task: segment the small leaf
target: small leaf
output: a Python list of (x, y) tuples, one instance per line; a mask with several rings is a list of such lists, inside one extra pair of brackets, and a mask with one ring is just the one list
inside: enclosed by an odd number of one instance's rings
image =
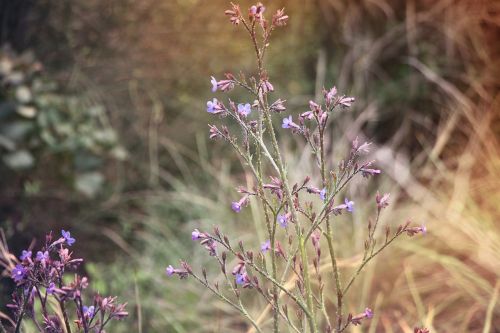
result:
[(89, 197), (93, 197), (101, 190), (104, 180), (103, 175), (97, 172), (91, 172), (87, 173), (81, 174), (76, 177), (75, 188), (80, 192)]
[(27, 169), (34, 165), (34, 158), (30, 152), (26, 150), (20, 150), (6, 155), (2, 158), (5, 164), (12, 169), (16, 170)]

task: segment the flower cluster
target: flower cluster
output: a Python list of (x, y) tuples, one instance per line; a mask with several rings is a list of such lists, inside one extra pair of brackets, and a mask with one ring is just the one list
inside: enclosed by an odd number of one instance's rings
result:
[[(373, 143), (360, 141), (357, 137), (352, 141), (345, 157), (336, 165), (326, 154), (330, 138), (328, 134), (330, 122), (334, 114), (340, 114), (353, 106), (355, 98), (338, 93), (336, 86), (323, 92), (323, 101), (309, 101), (307, 109), (295, 116), (287, 113), (286, 100), (272, 98), (275, 89), (265, 69), (265, 56), (272, 31), (287, 24), (289, 18), (283, 9), (277, 10), (270, 21), (265, 19), (266, 8), (260, 2), (248, 8), (248, 15), (244, 14), (239, 5), (233, 4), (225, 13), (233, 25), (242, 26), (250, 36), (257, 60), (257, 75), (247, 78), (244, 74), (236, 75), (225, 73), (225, 80), (210, 79), (212, 93), (227, 92), (238, 87), (243, 89), (251, 95), (247, 100), (223, 102), (215, 97), (207, 102), (207, 112), (238, 126), (239, 132), (233, 132), (234, 126), (209, 125), (209, 137), (227, 142), (245, 163), (253, 180), (250, 188), (238, 187), (239, 196), (227, 205), (236, 213), (241, 213), (244, 207), (255, 204), (262, 213), (267, 235), (247, 247), (241, 240), (236, 246), (216, 226), (212, 233), (195, 229), (191, 233), (192, 240), (200, 243), (217, 262), (227, 288), (220, 288), (221, 281), (210, 282), (205, 267), (200, 276), (184, 261), (178, 269), (170, 265), (166, 269), (167, 276), (178, 275), (181, 279), (191, 277), (236, 309), (253, 325), (257, 332), (263, 332), (260, 322), (250, 316), (242, 296), (243, 291), (263, 298), (272, 310), (273, 333), (277, 333), (285, 325), (293, 332), (305, 332), (304, 326), (312, 332), (343, 332), (350, 325), (356, 326), (373, 317), (373, 311), (369, 308), (356, 315), (343, 313), (349, 291), (356, 278), (367, 263), (404, 233), (410, 236), (427, 233), (425, 226), (412, 226), (409, 221), (392, 230), (386, 225), (384, 235), (378, 235), (379, 220), (382, 210), (389, 206), (390, 193), (375, 196), (376, 221), (369, 220), (366, 226), (365, 248), (358, 267), (345, 281), (340, 279), (340, 270), (334, 244), (337, 234), (333, 232), (333, 222), (340, 215), (346, 213), (355, 214), (355, 202), (344, 195), (347, 185), (356, 177), (370, 178), (381, 174), (374, 161), (367, 158)], [(286, 162), (281, 154), (278, 131), (283, 135), (291, 133), (302, 137), (312, 152), (317, 172), (293, 183), (288, 175)], [(335, 283), (336, 303), (334, 313), (325, 304), (325, 286), (320, 265), (323, 247), (328, 247), (328, 264)], [(281, 128), (276, 128), (272, 119), (281, 116)], [(295, 286), (290, 286), (286, 281), (292, 281)], [(226, 265), (234, 265), (230, 271)]]
[[(79, 258), (73, 258), (73, 254), (69, 249), (76, 241), (69, 231), (62, 230), (60, 237), (56, 237), (50, 232), (45, 238), (45, 245), (35, 253), (31, 249), (23, 250), (17, 263), (10, 270), (10, 275), (18, 287), (12, 297), (12, 303), (7, 305), (14, 313), (15, 332), (17, 332), (24, 317), (31, 318), (39, 332), (71, 332), (72, 323), (76, 324), (77, 330), (86, 333), (95, 332), (104, 333), (104, 328), (111, 319), (122, 319), (129, 315), (125, 308), (126, 304), (116, 304), (116, 297), (102, 297), (97, 293), (89, 304), (84, 302), (84, 294), (89, 285), (88, 278), (75, 274), (73, 282), (67, 283), (64, 275), (69, 271), (75, 270), (84, 260)], [(69, 312), (70, 308), (75, 310), (73, 315)], [(73, 303), (74, 307), (69, 307), (67, 303)], [(4, 267), (9, 271), (9, 264)], [(55, 301), (57, 307), (52, 306)]]

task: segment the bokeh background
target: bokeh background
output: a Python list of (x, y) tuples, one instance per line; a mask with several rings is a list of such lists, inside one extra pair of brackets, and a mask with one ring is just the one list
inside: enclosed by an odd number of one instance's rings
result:
[[(255, 209), (235, 217), (228, 204), (235, 196), (234, 186), (245, 179), (239, 160), (222, 144), (208, 141), (205, 101), (211, 97), (208, 76), (229, 71), (254, 72), (253, 52), (243, 32), (231, 26), (222, 12), (229, 6), (228, 1), (176, 0), (91, 0), (81, 1), (20, 0), (0, 2), (0, 226), (11, 249), (17, 253), (50, 230), (70, 229), (77, 239), (74, 253), (87, 259), (84, 270), (100, 293), (112, 293), (129, 302), (130, 319), (112, 327), (111, 332), (243, 332), (248, 325), (233, 311), (192, 282), (166, 279), (163, 268), (183, 257), (195, 267), (206, 265), (206, 254), (188, 241), (192, 228), (219, 225), (230, 234), (235, 229), (241, 239), (257, 242), (253, 234), (264, 238)], [(269, 12), (285, 6), (290, 18), (289, 25), (275, 34), (268, 57), (269, 74), (279, 96), (287, 100), (291, 114), (302, 112), (310, 99), (319, 99), (321, 88), (336, 85), (340, 91), (358, 98), (352, 111), (337, 117), (331, 129), (332, 158), (339, 158), (355, 135), (372, 140), (377, 147), (373, 154), (384, 173), (366, 187), (356, 183), (348, 192), (359, 202), (372, 198), (377, 189), (392, 193), (392, 204), (383, 222), (396, 225), (408, 219), (428, 225), (429, 233), (423, 238), (402, 241), (375, 261), (360, 278), (348, 308), (352, 313), (369, 304), (377, 314), (369, 324), (350, 330), (354, 332), (412, 332), (414, 326), (426, 326), (434, 332), (500, 332), (499, 280), (500, 276), (500, 2), (492, 0), (306, 0), (267, 2)], [(365, 222), (374, 207), (357, 204), (351, 227), (342, 229), (342, 269), (349, 270), (362, 246), (355, 227)], [(283, 148), (297, 180), (311, 167), (301, 149), (300, 140), (287, 137)], [(0, 293), (0, 304), (4, 310), (12, 285), (3, 278)], [(257, 317), (264, 305), (256, 300), (250, 311)], [(244, 8), (252, 4), (245, 0), (240, 3)]]

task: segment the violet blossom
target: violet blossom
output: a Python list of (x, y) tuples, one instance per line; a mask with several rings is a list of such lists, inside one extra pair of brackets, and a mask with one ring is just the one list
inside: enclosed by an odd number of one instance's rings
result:
[(251, 113), (251, 105), (249, 103), (243, 104), (239, 103), (237, 107), (238, 107), (238, 113), (243, 116), (246, 117)]
[(62, 230), (61, 233), (67, 244), (70, 246), (76, 242), (75, 238), (72, 238), (71, 235), (69, 231)]
[(288, 128), (300, 130), (301, 129), (300, 126), (293, 122), (293, 120), (291, 114), (288, 118), (284, 118), (282, 124), (282, 128), (283, 128), (290, 129)]
[(32, 251), (27, 250), (23, 250), (21, 255), (20, 258), (22, 261), (26, 260), (31, 259), (32, 255)]
[(21, 282), (26, 276), (28, 271), (27, 270), (23, 265), (19, 264), (12, 269), (11, 274), (12, 279), (17, 283)]
[(187, 278), (188, 274), (188, 271), (185, 269), (177, 269), (175, 268), (171, 265), (169, 265), (166, 269), (166, 274), (167, 276), (171, 276), (175, 274), (177, 274), (181, 280), (182, 279)]
[(193, 240), (197, 240), (204, 239), (208, 238), (208, 235), (204, 233), (199, 231), (198, 229), (194, 229), (191, 234), (191, 239)]
[(364, 319), (369, 319), (373, 318), (374, 313), (373, 312), (370, 308), (366, 308), (365, 311), (351, 318), (351, 323), (355, 326), (360, 325)]
[(319, 193), (321, 200), (324, 201), (326, 200), (326, 195), (327, 194), (326, 190), (327, 192), (326, 188), (323, 188)]
[(349, 201), (346, 197), (345, 200), (346, 210), (349, 212), (353, 212), (354, 207), (352, 206), (354, 206), (354, 202), (353, 201)]
[(168, 276), (172, 276), (174, 274), (175, 270), (172, 265), (169, 265), (166, 269), (166, 273)]
[(216, 92), (218, 87), (217, 81), (212, 75), (211, 78), (211, 82), (210, 80), (212, 87), (212, 92)]
[(268, 240), (262, 244), (261, 246), (261, 250), (264, 254), (265, 253), (269, 250), (271, 249), (270, 240)]
[(224, 111), (219, 101), (215, 98), (214, 97), (212, 101), (207, 101), (207, 112), (213, 114), (218, 114)]
[(248, 204), (249, 198), (248, 200), (248, 195), (244, 195), (239, 201), (232, 202), (231, 206), (232, 210), (238, 213), (241, 211), (242, 206), (246, 206)]
[(240, 274), (236, 274), (235, 280), (238, 285), (242, 285), (248, 282), (248, 277), (246, 273), (247, 272), (244, 272)]
[(277, 217), (277, 221), (281, 227), (286, 228), (288, 225), (288, 214), (278, 214)]
[(44, 263), (49, 260), (49, 255), (48, 251), (43, 251), (45, 252), (39, 251), (37, 251), (36, 257), (36, 261), (43, 263)]
[(54, 282), (50, 282), (49, 285), (46, 290), (47, 292), (47, 294), (54, 294), (56, 289), (55, 283)]

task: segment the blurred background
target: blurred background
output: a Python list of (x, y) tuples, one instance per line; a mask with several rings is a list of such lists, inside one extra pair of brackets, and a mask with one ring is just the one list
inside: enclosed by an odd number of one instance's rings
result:
[[(248, 325), (232, 310), (192, 282), (165, 278), (164, 268), (184, 257), (195, 267), (204, 265), (213, 270), (204, 252), (188, 241), (192, 228), (208, 229), (216, 223), (229, 234), (238, 229), (239, 238), (257, 244), (254, 235), (263, 237), (258, 211), (250, 209), (235, 217), (227, 203), (236, 198), (235, 186), (246, 180), (240, 162), (224, 144), (208, 141), (206, 100), (211, 98), (209, 78), (228, 71), (254, 73), (253, 51), (243, 31), (230, 25), (223, 13), (229, 6), (228, 1), (174, 0), (79, 0), (69, 1), (31, 0), (0, 1), (0, 225), (11, 248), (17, 254), (34, 240), (39, 242), (48, 230), (70, 229), (76, 238), (75, 255), (86, 258), (85, 271), (98, 291), (129, 301), (130, 319), (112, 326), (111, 332), (243, 332)], [(377, 313), (373, 320), (351, 332), (413, 332), (414, 326), (426, 326), (434, 332), (500, 332), (500, 307), (497, 302), (500, 285), (500, 2), (493, 0), (288, 0), (266, 2), (269, 13), (284, 6), (291, 18), (287, 27), (275, 33), (267, 61), (276, 96), (287, 100), (290, 114), (303, 113), (310, 99), (319, 100), (322, 87), (336, 86), (340, 92), (357, 98), (353, 111), (337, 116), (331, 130), (331, 158), (340, 159), (355, 135), (376, 143), (373, 156), (384, 173), (366, 186), (354, 184), (348, 194), (367, 206), (358, 204), (349, 227), (343, 227), (341, 244), (342, 270), (349, 271), (363, 245), (355, 228), (374, 213), (371, 201), (377, 189), (391, 193), (392, 203), (382, 222), (395, 225), (410, 219), (430, 229), (426, 237), (398, 242), (393, 249), (380, 256), (359, 279), (347, 310), (355, 313), (369, 305)], [(286, 136), (283, 148), (295, 179), (302, 179), (312, 166), (300, 140)], [(3, 310), (13, 286), (2, 278), (0, 304)], [(263, 306), (257, 299), (249, 310), (258, 318)], [(246, 0), (240, 3), (244, 9), (253, 4)], [(236, 98), (248, 98), (242, 91)]]

